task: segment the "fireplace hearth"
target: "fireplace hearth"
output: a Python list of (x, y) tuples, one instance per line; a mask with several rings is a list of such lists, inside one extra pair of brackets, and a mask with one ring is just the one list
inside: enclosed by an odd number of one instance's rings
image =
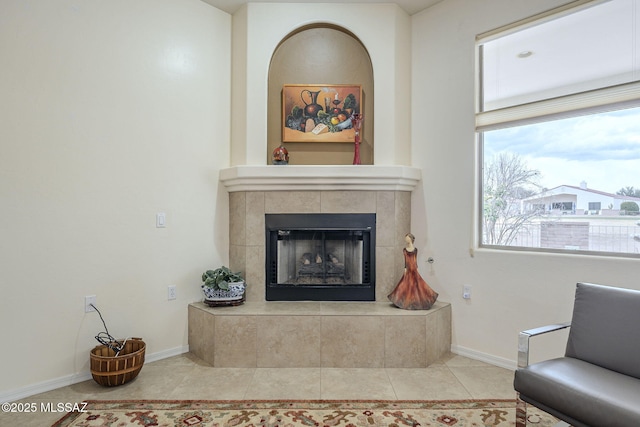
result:
[(375, 244), (376, 214), (265, 214), (266, 236), (266, 301), (375, 301)]

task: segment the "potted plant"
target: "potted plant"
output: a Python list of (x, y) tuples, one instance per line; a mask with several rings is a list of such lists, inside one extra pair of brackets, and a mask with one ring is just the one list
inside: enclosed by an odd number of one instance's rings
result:
[(202, 275), (202, 283), (201, 287), (205, 296), (205, 303), (211, 306), (220, 305), (238, 305), (245, 301), (245, 294), (246, 284), (240, 272), (233, 272), (226, 265), (213, 270), (207, 270)]

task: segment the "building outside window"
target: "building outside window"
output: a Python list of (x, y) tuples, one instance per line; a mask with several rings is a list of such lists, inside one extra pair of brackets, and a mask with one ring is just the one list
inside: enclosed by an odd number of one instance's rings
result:
[(476, 121), (479, 149), (478, 243), (481, 247), (507, 249), (570, 252), (640, 257), (640, 133), (640, 3), (636, 0), (580, 0), (539, 15), (478, 36), (478, 100)]
[(601, 209), (601, 203), (599, 202), (590, 202), (589, 205), (589, 211), (600, 211)]

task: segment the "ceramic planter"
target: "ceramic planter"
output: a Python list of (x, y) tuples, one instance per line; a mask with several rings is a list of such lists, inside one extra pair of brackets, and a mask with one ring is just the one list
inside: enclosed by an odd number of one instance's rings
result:
[(244, 281), (240, 282), (229, 283), (229, 290), (216, 289), (203, 285), (202, 289), (205, 296), (205, 303), (211, 306), (220, 305), (236, 305), (244, 302), (245, 298), (246, 283)]

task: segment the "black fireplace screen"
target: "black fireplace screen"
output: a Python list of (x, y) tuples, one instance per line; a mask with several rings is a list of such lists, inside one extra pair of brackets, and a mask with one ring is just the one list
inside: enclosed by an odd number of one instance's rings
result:
[(267, 245), (266, 300), (282, 300), (371, 301), (375, 300), (374, 260), (375, 256), (375, 214), (275, 214), (266, 216)]

